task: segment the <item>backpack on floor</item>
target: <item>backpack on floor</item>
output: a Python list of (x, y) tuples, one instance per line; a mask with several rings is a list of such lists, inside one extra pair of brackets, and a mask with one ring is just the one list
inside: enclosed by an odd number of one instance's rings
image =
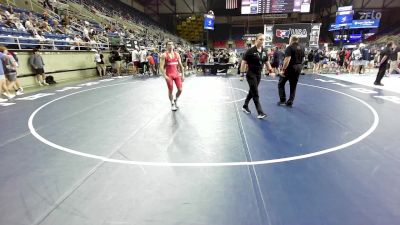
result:
[(49, 85), (56, 84), (56, 81), (55, 81), (53, 76), (49, 75), (51, 76), (47, 76), (45, 79), (46, 83), (51, 84)]

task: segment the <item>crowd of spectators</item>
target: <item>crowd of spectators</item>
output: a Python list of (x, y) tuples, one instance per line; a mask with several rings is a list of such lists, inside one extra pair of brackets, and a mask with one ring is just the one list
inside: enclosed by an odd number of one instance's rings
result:
[[(383, 46), (369, 45), (361, 43), (352, 48), (344, 48), (340, 49), (336, 48), (331, 48), (312, 50), (308, 52), (307, 59), (309, 68), (313, 68), (313, 73), (328, 72), (336, 72), (337, 74), (345, 72), (348, 73), (352, 73), (363, 74), (371, 72), (371, 70), (378, 67), (382, 57), (382, 52), (385, 48)], [(400, 73), (399, 63), (400, 61), (400, 47), (395, 44), (393, 50), (390, 50), (389, 55), (389, 65), (387, 69), (387, 74)]]

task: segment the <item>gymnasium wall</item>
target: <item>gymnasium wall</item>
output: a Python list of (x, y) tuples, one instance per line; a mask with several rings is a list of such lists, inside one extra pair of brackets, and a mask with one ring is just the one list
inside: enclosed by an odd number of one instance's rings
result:
[[(76, 80), (82, 78), (92, 77), (97, 75), (96, 67), (96, 63), (94, 61), (94, 52), (90, 51), (79, 52), (59, 51), (41, 51), (40, 53), (43, 59), (45, 65), (44, 68), (46, 74), (54, 77), (57, 82), (61, 82), (71, 80)], [(17, 56), (19, 60), (18, 77), (23, 87), (36, 86), (35, 80), (34, 73), (31, 68), (28, 61), (29, 57), (32, 55), (31, 51), (16, 51)], [(108, 59), (110, 53), (103, 53), (106, 64), (109, 64)]]

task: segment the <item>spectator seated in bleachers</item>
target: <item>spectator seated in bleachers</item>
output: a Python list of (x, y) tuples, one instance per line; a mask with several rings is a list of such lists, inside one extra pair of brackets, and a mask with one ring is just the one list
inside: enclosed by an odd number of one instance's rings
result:
[[(54, 13), (48, 10), (54, 10), (54, 5), (56, 1), (47, 0), (42, 1), (46, 9), (41, 14), (27, 11), (29, 10), (10, 7), (0, 6), (3, 10), (0, 15), (0, 36), (10, 36), (11, 39), (7, 39), (7, 41), (16, 42), (12, 37), (37, 38), (26, 40), (20, 39), (21, 48), (26, 48), (29, 44), (31, 49), (36, 44), (50, 43), (51, 40), (56, 41), (58, 46), (53, 46), (54, 49), (67, 49), (63, 46), (73, 42), (72, 49), (89, 49), (93, 46), (99, 46), (94, 42), (111, 42), (119, 44), (126, 38), (135, 40), (139, 45), (148, 48), (158, 48), (166, 39), (170, 39), (177, 43), (177, 47), (188, 50), (189, 44), (180, 38), (173, 35), (162, 28), (154, 21), (141, 12), (122, 3), (108, 0), (80, 0), (76, 3), (84, 2), (84, 6), (88, 8), (92, 11), (96, 9), (96, 13), (105, 15), (113, 18), (118, 17), (129, 21), (133, 24), (139, 25), (140, 29), (129, 29), (124, 25), (113, 19), (106, 23), (101, 24), (86, 18), (80, 17), (79, 13), (70, 12), (68, 15), (61, 15), (54, 17)], [(79, 34), (80, 40), (71, 41), (71, 39), (75, 39)]]

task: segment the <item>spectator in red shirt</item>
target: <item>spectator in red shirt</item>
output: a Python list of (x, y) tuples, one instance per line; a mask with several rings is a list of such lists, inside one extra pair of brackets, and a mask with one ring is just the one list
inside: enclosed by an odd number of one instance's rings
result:
[[(205, 64), (208, 60), (208, 53), (202, 50), (199, 55), (199, 64)], [(202, 69), (203, 73), (205, 72), (205, 68), (203, 66)]]
[(208, 58), (208, 54), (204, 51), (201, 51), (199, 58), (199, 63), (202, 64), (206, 63)]
[(347, 49), (345, 52), (345, 66), (350, 73), (350, 61), (351, 51)]
[(189, 50), (188, 54), (187, 52), (187, 65), (189, 70), (191, 70), (193, 67), (193, 57), (192, 50)]

